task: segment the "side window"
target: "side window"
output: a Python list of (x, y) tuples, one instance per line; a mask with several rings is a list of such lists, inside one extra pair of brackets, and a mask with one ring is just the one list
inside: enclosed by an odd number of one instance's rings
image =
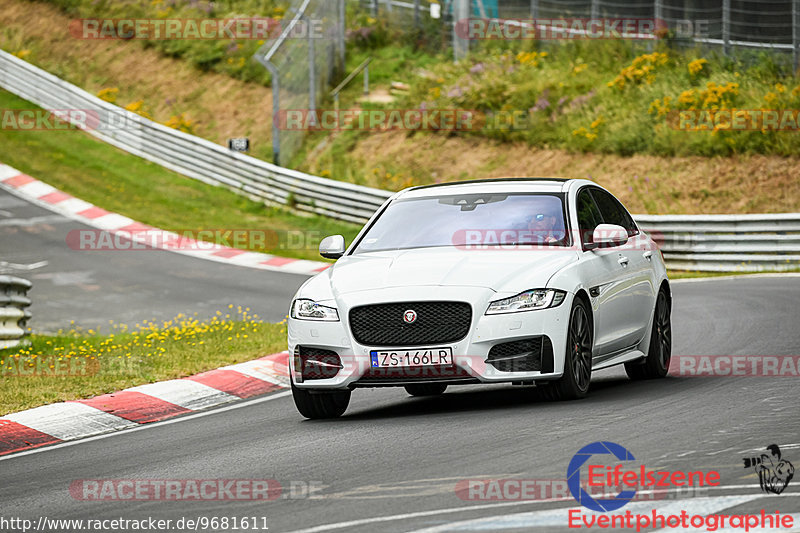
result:
[(604, 223), (618, 225), (626, 229), (629, 236), (638, 235), (638, 231), (632, 218), (625, 208), (609, 193), (600, 189), (593, 189), (592, 194), (600, 211)]
[(581, 242), (591, 242), (592, 233), (598, 224), (602, 223), (602, 218), (595, 203), (590, 194), (588, 189), (584, 188), (578, 194), (576, 202), (579, 230), (581, 238)]

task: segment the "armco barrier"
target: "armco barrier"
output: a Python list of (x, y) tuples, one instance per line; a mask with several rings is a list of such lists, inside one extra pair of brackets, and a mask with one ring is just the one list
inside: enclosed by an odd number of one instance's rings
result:
[(12, 276), (0, 275), (0, 349), (15, 347), (22, 343), (26, 332), (27, 320), (32, 316), (27, 307), (31, 305), (31, 301), (25, 293), (33, 286), (30, 281)]
[(668, 265), (671, 269), (730, 272), (735, 271), (790, 270), (800, 269), (800, 214), (757, 214), (753, 215), (635, 215), (637, 223), (658, 241)]
[[(46, 109), (82, 109), (97, 110), (105, 117), (126, 125), (121, 129), (87, 129), (89, 133), (113, 145), (189, 177), (227, 188), (265, 202), (283, 204), (291, 203), (299, 210), (362, 224), (391, 196), (391, 192), (323, 178), (284, 168), (235, 152), (206, 140), (164, 126), (108, 103), (4, 51), (0, 51), (0, 86), (9, 91)], [(636, 215), (637, 222), (660, 241), (668, 266), (675, 269), (722, 271), (788, 270), (800, 268), (800, 214), (778, 214), (774, 215)]]
[[(214, 185), (224, 186), (251, 197), (270, 203), (292, 203), (299, 210), (359, 223), (364, 222), (392, 194), (386, 191), (318, 177), (280, 167), (228, 149), (204, 139), (164, 126), (102, 100), (4, 51), (0, 51), (0, 86), (9, 91), (45, 109), (60, 110), (74, 109), (96, 111), (105, 127), (88, 128), (87, 132), (119, 148), (192, 178)], [(114, 128), (110, 124), (121, 124), (125, 126)]]

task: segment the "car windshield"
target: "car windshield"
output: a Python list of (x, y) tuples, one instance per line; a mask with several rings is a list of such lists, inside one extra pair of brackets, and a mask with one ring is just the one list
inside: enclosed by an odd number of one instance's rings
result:
[(369, 229), (359, 242), (354, 253), (429, 247), (466, 246), (530, 245), (564, 246), (568, 245), (562, 194), (478, 194), (474, 193), (402, 200), (394, 201)]

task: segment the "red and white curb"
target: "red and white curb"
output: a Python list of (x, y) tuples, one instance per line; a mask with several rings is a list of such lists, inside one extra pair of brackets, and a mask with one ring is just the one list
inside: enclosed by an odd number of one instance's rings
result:
[(275, 391), (289, 386), (288, 368), (289, 354), (285, 352), (246, 362), (224, 367), (185, 378), (137, 386), (125, 390), (88, 399), (52, 404), (0, 417), (0, 456), (44, 446), (126, 429), (196, 411)]
[[(311, 275), (316, 274), (328, 268), (331, 264), (322, 262), (289, 258), (249, 251), (203, 242), (198, 246), (193, 245), (199, 242), (137, 222), (120, 214), (110, 212), (74, 197), (7, 165), (0, 164), (0, 187), (39, 206), (98, 229), (110, 232), (119, 232), (133, 240), (138, 240), (136, 234), (142, 235), (146, 232), (159, 232), (162, 237), (159, 241), (162, 245), (157, 248), (189, 256), (240, 266), (257, 269)], [(179, 241), (185, 243), (187, 247), (173, 248), (163, 244)]]

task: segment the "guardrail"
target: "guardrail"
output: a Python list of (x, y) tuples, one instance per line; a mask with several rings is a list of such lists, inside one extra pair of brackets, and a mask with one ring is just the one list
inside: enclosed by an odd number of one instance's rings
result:
[(112, 145), (189, 177), (214, 185), (223, 186), (266, 203), (290, 204), (298, 210), (358, 223), (364, 222), (392, 194), (386, 191), (318, 177), (280, 167), (228, 149), (204, 139), (167, 127), (111, 104), (28, 63), (4, 51), (0, 51), (0, 87), (48, 110), (81, 110), (89, 114), (85, 131)]
[[(187, 176), (213, 185), (224, 186), (254, 199), (273, 204), (290, 204), (294, 209), (362, 224), (391, 196), (391, 192), (323, 178), (284, 168), (232, 151), (206, 140), (164, 126), (108, 103), (6, 52), (0, 51), (0, 86), (13, 93), (46, 109), (57, 110), (88, 110), (101, 114), (101, 127), (89, 128), (87, 132), (117, 147)], [(635, 215), (637, 222), (662, 243), (662, 250), (669, 267), (675, 269), (714, 271), (747, 271), (800, 269), (800, 214), (778, 214), (774, 215)]]
[(26, 333), (26, 325), (31, 316), (30, 311), (26, 308), (31, 305), (31, 300), (27, 296), (27, 291), (33, 286), (30, 281), (12, 276), (0, 275), (0, 349), (14, 347), (24, 343), (24, 337)]
[(717, 271), (724, 272), (774, 270), (780, 271), (800, 269), (800, 214), (759, 214), (755, 215), (635, 215), (636, 222), (658, 242), (669, 268), (681, 270)]

